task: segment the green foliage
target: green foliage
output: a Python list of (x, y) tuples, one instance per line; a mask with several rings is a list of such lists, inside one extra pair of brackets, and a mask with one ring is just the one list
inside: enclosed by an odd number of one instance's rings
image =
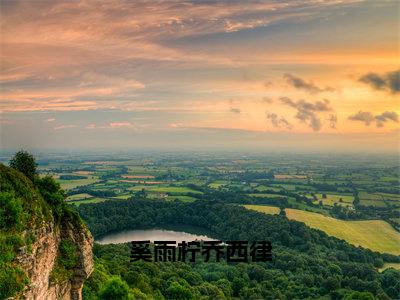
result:
[(7, 230), (12, 230), (10, 229), (19, 230), (22, 228), (24, 217), (22, 206), (22, 203), (20, 199), (15, 197), (12, 192), (4, 192), (0, 194), (0, 228)]
[(34, 157), (29, 153), (27, 151), (21, 150), (19, 150), (10, 161), (9, 166), (10, 164), (10, 167), (21, 172), (22, 173), (33, 182), (36, 174), (37, 174), (37, 164)]
[(46, 176), (37, 180), (35, 183), (37, 186), (41, 194), (48, 204), (55, 206), (60, 204), (63, 203), (66, 196), (63, 190), (61, 190), (60, 184), (55, 181), (51, 176)]
[(133, 299), (130, 294), (129, 287), (127, 284), (118, 277), (114, 277), (107, 281), (107, 282), (104, 287), (100, 292), (99, 295), (99, 299), (106, 300), (113, 300), (117, 299), (122, 300), (126, 300)]
[(382, 274), (382, 285), (388, 296), (389, 296), (395, 299), (395, 298), (399, 297), (400, 293), (400, 272), (397, 270), (390, 268), (391, 269), (386, 269)]
[(73, 241), (67, 240), (62, 240), (59, 245), (59, 262), (67, 269), (71, 269), (76, 265), (78, 261), (77, 250), (76, 246)]
[[(80, 205), (80, 212), (96, 234), (105, 233), (112, 230), (130, 229), (139, 224), (144, 227), (156, 226), (161, 227), (166, 224), (183, 224), (203, 227), (222, 240), (236, 239), (251, 240), (267, 239), (272, 241), (274, 259), (269, 263), (248, 263), (244, 264), (206, 263), (185, 264), (181, 263), (165, 263), (129, 262), (130, 248), (128, 244), (112, 245), (96, 245), (93, 249), (97, 261), (96, 269), (100, 261), (106, 277), (118, 275), (133, 289), (138, 289), (151, 298), (157, 298), (159, 294), (168, 299), (177, 299), (178, 295), (185, 295), (186, 299), (219, 299), (235, 297), (245, 299), (299, 299), (329, 297), (333, 300), (342, 299), (355, 291), (368, 292), (383, 299), (389, 295), (394, 295), (397, 290), (393, 289), (400, 273), (394, 270), (388, 273), (379, 274), (373, 264), (377, 261), (397, 260), (395, 256), (381, 254), (352, 246), (343, 241), (328, 236), (322, 232), (310, 229), (301, 223), (290, 221), (281, 216), (266, 215), (244, 209), (238, 206), (218, 203), (195, 202), (191, 203), (170, 203), (162, 201), (130, 200), (116, 203), (111, 201), (97, 204)], [(99, 288), (94, 288), (91, 295), (98, 295)], [(97, 286), (101, 286), (104, 282), (97, 282)], [(89, 278), (88, 285), (93, 280)]]
[(65, 239), (60, 242), (58, 251), (57, 260), (50, 276), (50, 280), (57, 283), (61, 283), (65, 281), (70, 279), (73, 275), (73, 269), (76, 265), (78, 261), (77, 250), (76, 245), (71, 240)]
[[(17, 153), (10, 163), (14, 168), (10, 168), (0, 164), (0, 299), (18, 295), (28, 283), (27, 275), (18, 267), (18, 263), (15, 259), (20, 252), (30, 253), (32, 249), (32, 244), (35, 240), (35, 230), (45, 222), (52, 222), (55, 218), (62, 227), (67, 222), (83, 225), (77, 213), (67, 206), (64, 200), (65, 195), (58, 184), (50, 177), (39, 179), (36, 175), (36, 165), (32, 156), (24, 151)], [(60, 253), (52, 273), (52, 280), (62, 281), (71, 277), (73, 268), (77, 261), (76, 249), (72, 241), (62, 241), (60, 245)]]
[(23, 271), (19, 268), (11, 265), (0, 262), (0, 299), (5, 299), (14, 295), (23, 290), (24, 286), (28, 284), (29, 282), (26, 276)]
[(171, 281), (168, 287), (165, 292), (165, 295), (167, 299), (177, 299), (175, 300), (184, 299), (194, 299), (194, 296), (190, 289), (187, 285), (187, 282), (185, 286), (176, 281)]
[(356, 291), (354, 292), (353, 292), (349, 295), (344, 298), (344, 300), (373, 300), (376, 298), (369, 292), (360, 292)]
[(1, 299), (13, 296), (21, 292), (28, 281), (26, 274), (13, 262), (22, 248), (29, 253), (33, 239), (29, 229), (33, 229), (35, 225), (40, 223), (50, 217), (49, 210), (42, 198), (31, 181), (25, 175), (18, 171), (0, 164), (0, 297)]
[(62, 180), (73, 180), (86, 179), (87, 177), (88, 176), (72, 175), (60, 175), (59, 179)]

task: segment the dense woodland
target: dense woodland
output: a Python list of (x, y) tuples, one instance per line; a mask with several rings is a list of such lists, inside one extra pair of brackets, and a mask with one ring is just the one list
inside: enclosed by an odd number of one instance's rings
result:
[[(0, 281), (6, 283), (8, 289), (4, 295), (11, 295), (21, 290), (25, 283), (23, 274), (12, 264), (16, 252), (23, 243), (29, 247), (29, 235), (25, 242), (18, 238), (26, 225), (32, 210), (31, 199), (33, 194), (47, 208), (49, 217), (59, 221), (64, 219), (79, 220), (76, 213), (80, 213), (95, 237), (124, 229), (165, 228), (172, 226), (193, 226), (220, 240), (271, 241), (273, 246), (273, 261), (265, 263), (243, 263), (209, 262), (183, 263), (129, 262), (130, 248), (128, 244), (94, 246), (95, 271), (85, 284), (83, 294), (85, 299), (327, 299), (397, 299), (400, 292), (400, 272), (392, 268), (378, 272), (387, 263), (400, 263), (400, 257), (352, 246), (346, 242), (327, 235), (321, 231), (309, 228), (303, 223), (287, 220), (284, 207), (315, 212), (346, 220), (382, 219), (388, 222), (399, 231), (398, 171), (381, 162), (365, 168), (365, 164), (358, 161), (301, 161), (282, 164), (280, 160), (260, 157), (238, 160), (234, 157), (220, 158), (200, 157), (194, 162), (192, 157), (156, 157), (128, 161), (96, 162), (77, 160), (56, 160), (49, 164), (43, 163), (38, 173), (34, 158), (24, 151), (22, 157), (17, 159), (21, 152), (10, 161), (10, 166), (29, 177), (5, 167), (0, 177), (0, 216), (2, 248)], [(280, 208), (280, 215), (269, 215), (245, 209), (242, 204), (271, 205)], [(66, 257), (73, 258), (73, 252), (67, 243), (63, 243)], [(60, 275), (68, 271), (70, 259), (65, 258)], [(49, 175), (58, 174), (58, 180), (67, 192)], [(17, 182), (26, 182), (31, 188), (25, 189)], [(375, 191), (387, 192), (392, 194), (379, 194)], [(335, 196), (333, 203), (325, 202)], [(343, 203), (341, 197), (348, 203)]]
[(121, 289), (134, 290), (137, 296), (145, 294), (151, 298), (188, 299), (194, 299), (203, 296), (207, 299), (238, 297), (244, 299), (293, 299), (316, 298), (324, 296), (328, 299), (391, 299), (396, 299), (400, 291), (400, 272), (390, 268), (381, 273), (376, 270), (385, 262), (400, 262), (400, 257), (387, 254), (381, 254), (352, 246), (345, 242), (329, 236), (322, 232), (308, 228), (302, 223), (288, 220), (284, 215), (271, 216), (247, 210), (234, 204), (226, 204), (216, 201), (197, 201), (193, 203), (169, 202), (132, 199), (125, 201), (112, 201), (101, 203), (80, 205), (79, 212), (95, 236), (105, 234), (115, 230), (161, 227), (174, 224), (199, 226), (213, 233), (214, 236), (222, 240), (270, 240), (273, 245), (273, 261), (266, 263), (229, 264), (223, 263), (196, 263), (192, 265), (179, 263), (147, 263), (141, 262), (129, 263), (129, 245), (96, 245), (94, 252), (96, 256), (96, 270), (85, 286), (85, 295), (88, 299), (107, 292), (107, 284), (113, 280), (122, 279), (120, 283)]

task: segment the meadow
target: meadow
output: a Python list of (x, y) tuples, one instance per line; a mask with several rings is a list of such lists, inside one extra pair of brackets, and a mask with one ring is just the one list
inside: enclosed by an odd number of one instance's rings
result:
[[(400, 233), (393, 229), (387, 222), (380, 220), (348, 221), (341, 220), (315, 213), (302, 210), (286, 208), (286, 216), (290, 219), (305, 223), (309, 227), (321, 230), (330, 235), (346, 241), (356, 246), (361, 246), (379, 252), (400, 255)], [(270, 214), (274, 214), (279, 213), (279, 208), (266, 206), (254, 205), (245, 205), (246, 208)]]

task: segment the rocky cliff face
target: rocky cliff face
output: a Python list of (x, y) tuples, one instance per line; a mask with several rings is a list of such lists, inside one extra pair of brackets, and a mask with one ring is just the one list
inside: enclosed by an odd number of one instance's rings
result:
[[(89, 231), (85, 228), (76, 229), (70, 222), (60, 227), (50, 223), (35, 231), (36, 240), (32, 245), (30, 253), (26, 253), (26, 249), (21, 249), (22, 253), (17, 258), (18, 263), (28, 276), (30, 283), (26, 290), (20, 298), (29, 299), (68, 299), (77, 300), (82, 299), (82, 287), (85, 279), (88, 278), (93, 270), (92, 251), (93, 239)], [(76, 247), (77, 264), (73, 267), (70, 277), (64, 280), (57, 280), (52, 277), (55, 270), (60, 253), (59, 248), (60, 243), (62, 239), (72, 241)]]

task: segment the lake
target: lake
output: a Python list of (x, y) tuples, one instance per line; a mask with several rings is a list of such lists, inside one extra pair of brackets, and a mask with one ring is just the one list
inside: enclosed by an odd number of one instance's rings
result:
[(158, 241), (175, 241), (179, 243), (183, 241), (190, 242), (196, 240), (200, 240), (207, 241), (216, 240), (206, 235), (200, 234), (190, 233), (183, 231), (170, 230), (162, 229), (144, 229), (140, 230), (136, 229), (137, 230), (129, 230), (112, 233), (102, 236), (95, 240), (98, 244), (111, 244), (124, 243), (133, 241), (146, 240), (150, 240), (151, 242)]

